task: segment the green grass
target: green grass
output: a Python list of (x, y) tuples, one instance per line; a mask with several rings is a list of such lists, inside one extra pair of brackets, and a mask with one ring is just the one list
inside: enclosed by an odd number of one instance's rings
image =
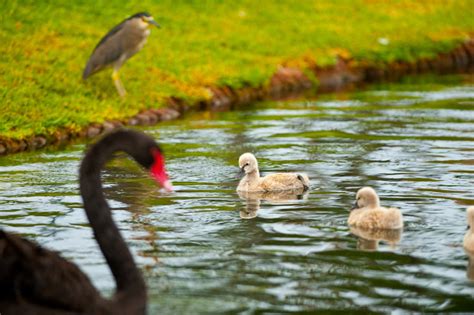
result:
[[(207, 87), (221, 85), (236, 87), (264, 85), (279, 65), (304, 67), (315, 62), (321, 66), (333, 63), (337, 54), (375, 63), (397, 60), (414, 60), (420, 57), (429, 57), (451, 48), (474, 33), (474, 0), (438, 1), (397, 0), (391, 1), (359, 0), (314, 1), (266, 0), (255, 1), (181, 0), (140, 1), (94, 0), (56, 1), (23, 1), (7, 0), (0, 4), (0, 119), (0, 138), (21, 138), (36, 134), (47, 134), (63, 127), (77, 130), (92, 122), (102, 122), (107, 119), (124, 119), (145, 108), (162, 106), (166, 97), (177, 96), (190, 101), (211, 97)], [(94, 46), (109, 29), (129, 15), (144, 10), (149, 11), (163, 27), (153, 30), (144, 49), (126, 63), (121, 72), (122, 80), (128, 92), (127, 99), (121, 100), (117, 95), (108, 71), (97, 74), (85, 82), (81, 80), (82, 70)], [(379, 44), (380, 38), (388, 39), (388, 45)]]

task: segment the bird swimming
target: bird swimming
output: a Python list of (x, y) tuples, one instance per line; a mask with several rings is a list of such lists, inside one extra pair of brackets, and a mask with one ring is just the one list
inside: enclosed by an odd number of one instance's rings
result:
[(348, 224), (351, 226), (356, 226), (365, 229), (399, 229), (403, 227), (403, 218), (399, 209), (393, 208), (385, 208), (380, 206), (380, 201), (378, 196), (374, 189), (370, 187), (363, 187), (357, 192), (355, 205), (351, 210), (348, 220)]
[(259, 192), (292, 190), (304, 192), (308, 189), (310, 184), (308, 176), (303, 173), (277, 173), (268, 175), (264, 177), (260, 177), (257, 159), (255, 157), (252, 153), (243, 153), (239, 159), (239, 166), (241, 170), (245, 175), (241, 180), (237, 188), (237, 191)]
[(463, 245), (464, 249), (474, 255), (474, 206), (470, 206), (472, 207), (468, 207), (466, 213), (467, 213), (468, 229), (464, 236)]
[(110, 298), (103, 297), (92, 284), (88, 276), (81, 271), (78, 267), (55, 252), (44, 248), (31, 241), (0, 229), (0, 315), (15, 314), (90, 314), (111, 314), (145, 314), (147, 307), (147, 289), (141, 273), (135, 263), (130, 251), (113, 220), (109, 206), (104, 196), (100, 177), (102, 167), (119, 151), (123, 151), (132, 157), (136, 162), (149, 171), (152, 177), (167, 190), (173, 189), (165, 169), (163, 153), (157, 143), (150, 137), (142, 133), (128, 130), (119, 130), (108, 135), (89, 148), (81, 164), (79, 174), (80, 188), (85, 210), (96, 240), (116, 282), (116, 293)]
[(112, 79), (119, 94), (122, 98), (126, 95), (126, 91), (121, 82), (119, 76), (119, 70), (126, 61), (142, 49), (150, 33), (150, 27), (155, 26), (160, 27), (150, 14), (145, 12), (141, 12), (133, 15), (114, 27), (99, 41), (89, 59), (83, 72), (83, 79), (85, 80), (90, 76), (108, 67), (113, 67)]

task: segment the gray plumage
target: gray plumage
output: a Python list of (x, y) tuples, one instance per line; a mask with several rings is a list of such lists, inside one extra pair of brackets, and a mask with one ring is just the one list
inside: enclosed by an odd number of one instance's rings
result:
[(149, 26), (152, 25), (159, 26), (148, 13), (138, 13), (123, 21), (108, 32), (98, 43), (88, 61), (84, 70), (83, 75), (84, 80), (90, 76), (108, 67), (113, 67), (114, 71), (113, 76), (114, 82), (120, 95), (124, 96), (125, 92), (118, 77), (118, 71), (125, 61), (142, 49), (150, 33)]

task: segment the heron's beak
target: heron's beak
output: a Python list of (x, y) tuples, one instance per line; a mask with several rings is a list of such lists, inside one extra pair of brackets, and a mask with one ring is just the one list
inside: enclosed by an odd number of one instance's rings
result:
[(157, 27), (157, 28), (161, 28), (161, 27), (155, 20), (151, 19), (147, 21), (150, 25), (153, 25)]
[(357, 205), (357, 201), (355, 201), (355, 202), (350, 210), (351, 211), (352, 211), (359, 208), (358, 203)]

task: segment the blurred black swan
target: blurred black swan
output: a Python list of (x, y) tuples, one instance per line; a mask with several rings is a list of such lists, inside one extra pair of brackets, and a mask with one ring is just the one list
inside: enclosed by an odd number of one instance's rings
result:
[(17, 314), (145, 314), (147, 307), (147, 292), (145, 283), (126, 244), (112, 218), (109, 206), (104, 197), (100, 176), (101, 170), (116, 151), (123, 151), (129, 155), (138, 163), (148, 170), (161, 186), (170, 191), (172, 187), (165, 170), (164, 157), (158, 144), (150, 137), (142, 133), (128, 130), (119, 130), (104, 137), (90, 148), (85, 155), (80, 168), (80, 189), (86, 213), (96, 239), (116, 282), (116, 292), (110, 300), (102, 297), (86, 275), (74, 264), (64, 259), (57, 253), (44, 248), (17, 235), (0, 230), (0, 315)]

